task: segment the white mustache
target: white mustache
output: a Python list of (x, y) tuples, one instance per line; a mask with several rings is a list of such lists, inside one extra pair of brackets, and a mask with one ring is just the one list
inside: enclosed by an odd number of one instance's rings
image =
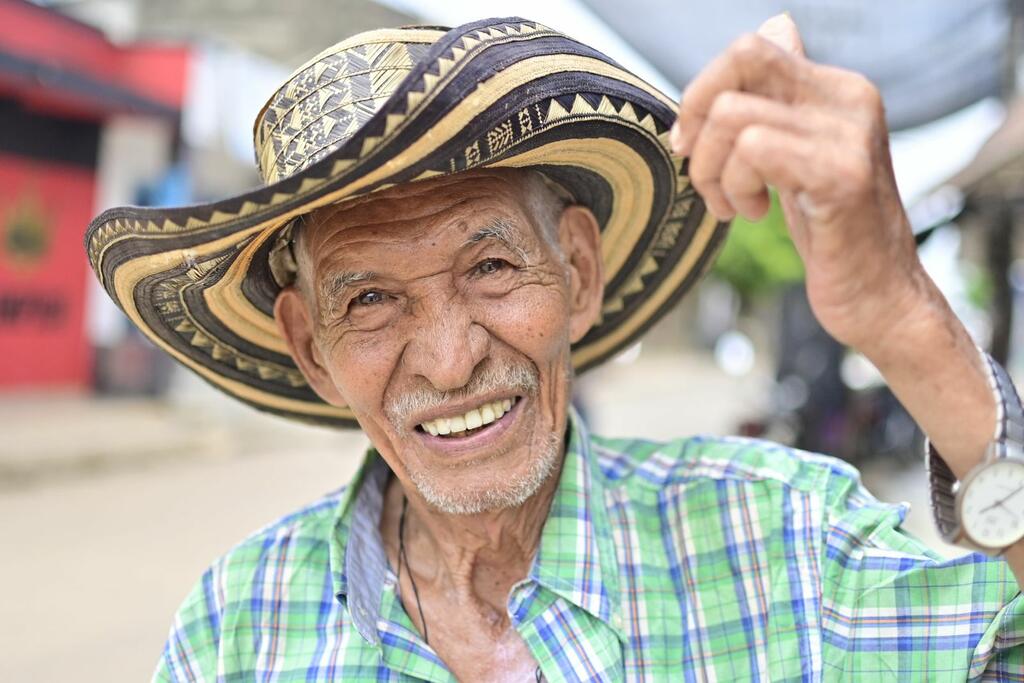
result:
[(465, 400), (475, 396), (482, 396), (498, 393), (509, 393), (526, 394), (535, 392), (539, 384), (539, 374), (535, 368), (527, 364), (502, 364), (490, 363), (474, 373), (469, 382), (460, 389), (441, 392), (428, 389), (416, 390), (388, 400), (384, 408), (385, 413), (393, 425), (400, 428), (406, 426), (413, 415), (441, 408), (452, 402)]

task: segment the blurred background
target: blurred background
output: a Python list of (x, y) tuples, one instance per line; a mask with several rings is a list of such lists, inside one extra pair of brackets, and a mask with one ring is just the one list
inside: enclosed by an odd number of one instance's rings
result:
[[(419, 23), (453, 25), (487, 16), (519, 15), (545, 23), (598, 47), (672, 95), (733, 39), (786, 9), (801, 28), (810, 58), (862, 71), (880, 86), (886, 103), (897, 178), (928, 268), (978, 340), (1024, 381), (1024, 266), (1020, 223), (1024, 184), (1022, 3), (1006, 0), (717, 0), (711, 2), (648, 0), (523, 0), (519, 2), (387, 0), (65, 0), (0, 0), (0, 586), (0, 680), (112, 681), (149, 678), (174, 610), (206, 565), (255, 528), (346, 482), (367, 444), (361, 435), (296, 426), (233, 403), (173, 364), (135, 332), (99, 289), (83, 258), (82, 232), (92, 216), (113, 204), (174, 205), (216, 199), (256, 185), (250, 128), (257, 110), (293, 68), (339, 39), (369, 28)], [(577, 401), (598, 433), (665, 438), (694, 433), (755, 435), (838, 456), (857, 464), (878, 498), (912, 503), (908, 526), (943, 554), (957, 552), (939, 543), (928, 520), (920, 436), (868, 362), (832, 341), (813, 320), (803, 293), (801, 269), (777, 207), (756, 226), (737, 220), (717, 267), (701, 286), (630, 351), (579, 379)]]

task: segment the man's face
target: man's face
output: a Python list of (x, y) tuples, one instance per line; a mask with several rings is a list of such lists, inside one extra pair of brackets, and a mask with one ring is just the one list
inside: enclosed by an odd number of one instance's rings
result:
[(299, 257), (303, 294), (290, 287), (279, 297), (276, 315), (295, 357), (315, 390), (331, 404), (349, 406), (379, 452), (403, 481), (413, 485), (429, 503), (449, 513), (468, 513), (519, 505), (537, 490), (559, 463), (571, 386), (570, 346), (595, 321), (601, 298), (600, 257), (594, 216), (578, 206), (561, 211), (537, 211), (529, 193), (538, 189), (523, 172), (489, 171), (397, 187), (345, 205), (318, 210), (304, 229)]

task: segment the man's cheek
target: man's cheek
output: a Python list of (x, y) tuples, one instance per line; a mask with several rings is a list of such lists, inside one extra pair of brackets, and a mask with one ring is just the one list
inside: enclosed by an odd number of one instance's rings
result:
[(370, 414), (381, 410), (387, 381), (392, 376), (395, 363), (388, 360), (394, 354), (388, 345), (379, 343), (375, 344), (367, 342), (339, 345), (331, 357), (333, 379), (339, 392), (345, 399), (352, 410), (364, 414)]
[(522, 287), (511, 293), (499, 303), (489, 307), (481, 318), (481, 322), (503, 341), (517, 350), (538, 360), (557, 353), (568, 344), (568, 308), (565, 298), (558, 292), (546, 287)]

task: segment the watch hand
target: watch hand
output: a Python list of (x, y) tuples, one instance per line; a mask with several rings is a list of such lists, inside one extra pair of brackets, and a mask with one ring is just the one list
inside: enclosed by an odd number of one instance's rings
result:
[(985, 508), (981, 510), (979, 514), (984, 513), (997, 507), (1004, 507), (1004, 509), (1008, 509), (1002, 504), (1007, 500), (1008, 500), (1009, 496), (998, 500), (992, 504)]
[(1024, 489), (1024, 485), (1021, 485), (1015, 490), (1007, 496), (1000, 501), (1001, 503), (1008, 500), (1019, 493)]
[(979, 514), (985, 513), (994, 508), (1001, 506), (1004, 500), (998, 500), (992, 504), (987, 507), (980, 510)]
[(1019, 493), (1024, 489), (1024, 485), (1021, 485), (1016, 489), (1006, 496), (996, 501), (996, 502), (980, 511), (982, 513), (986, 512), (996, 507), (1003, 506), (1003, 504), (1011, 498)]
[[(978, 514), (983, 514), (996, 507), (1001, 507), (1014, 518), (1015, 524), (1019, 519), (1018, 514), (1003, 504), (1010, 496), (997, 501), (991, 505), (981, 510)], [(1011, 496), (1016, 494), (1019, 490), (1014, 492)]]

